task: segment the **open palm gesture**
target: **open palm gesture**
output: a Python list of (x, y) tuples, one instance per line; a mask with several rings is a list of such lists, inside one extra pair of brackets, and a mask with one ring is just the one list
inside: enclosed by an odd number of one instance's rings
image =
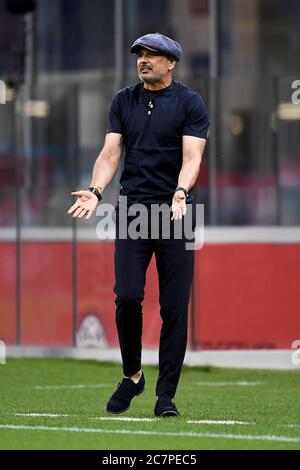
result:
[(72, 214), (74, 218), (83, 218), (89, 219), (95, 210), (98, 203), (98, 199), (96, 195), (90, 191), (86, 190), (76, 191), (71, 193), (72, 196), (77, 196), (76, 202), (72, 205), (68, 211), (68, 214)]

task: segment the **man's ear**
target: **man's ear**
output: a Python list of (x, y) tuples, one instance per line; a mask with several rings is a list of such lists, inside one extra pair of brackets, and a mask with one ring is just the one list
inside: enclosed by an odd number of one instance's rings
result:
[(169, 62), (169, 68), (170, 72), (172, 69), (173, 71), (176, 65), (176, 60), (170, 58), (169, 60), (168, 58)]

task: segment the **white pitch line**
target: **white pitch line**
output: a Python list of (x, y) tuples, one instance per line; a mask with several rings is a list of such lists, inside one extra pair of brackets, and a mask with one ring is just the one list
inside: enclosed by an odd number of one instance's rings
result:
[(208, 386), (251, 386), (264, 385), (265, 383), (266, 382), (259, 381), (255, 381), (251, 382), (247, 381), (225, 382), (211, 382), (207, 381), (209, 382), (197, 382), (196, 385), (198, 385), (203, 386), (201, 385)]
[(12, 414), (15, 416), (28, 417), (48, 417), (52, 418), (61, 417), (73, 417), (74, 415), (63, 414), (49, 413), (16, 413)]
[(232, 434), (203, 433), (187, 432), (163, 432), (155, 431), (133, 430), (116, 430), (93, 428), (63, 427), (32, 426), (20, 425), (0, 424), (0, 429), (11, 430), (25, 430), (48, 431), (64, 432), (85, 433), (123, 434), (129, 435), (160, 436), (183, 437), (207, 438), (245, 440), (258, 441), (296, 442), (295, 443), (300, 442), (300, 437), (298, 438), (286, 436), (264, 435), (254, 435)]
[(299, 428), (300, 426), (300, 424), (286, 424), (284, 425), (284, 424), (279, 426), (283, 427), (294, 428)]
[[(188, 424), (223, 425), (259, 425), (259, 423), (239, 421), (237, 420), (186, 420), (185, 422)], [(126, 417), (117, 416), (117, 417), (98, 417), (86, 417), (90, 420), (101, 421), (141, 422), (157, 422), (162, 421), (158, 418), (148, 418)], [(47, 413), (21, 413), (0, 413), (1, 414), (6, 416), (9, 415), (20, 417), (41, 417), (56, 418), (65, 417), (70, 418), (77, 417), (81, 417), (81, 415), (75, 414), (69, 414)], [(276, 426), (280, 427), (293, 428), (299, 428), (300, 424), (277, 424)]]
[[(91, 417), (88, 419), (98, 421), (112, 421), (135, 422), (155, 422), (159, 421), (159, 418), (148, 418), (126, 417), (121, 417)], [(231, 420), (187, 420), (186, 423), (191, 424), (221, 424), (228, 425), (235, 424), (250, 425), (255, 423)], [(51, 418), (64, 417), (75, 417), (80, 415), (68, 414), (44, 413), (12, 413), (13, 416), (28, 417), (47, 417)], [(6, 415), (9, 413), (5, 413)]]
[[(159, 421), (159, 418), (145, 418), (125, 417), (89, 417), (88, 419), (92, 420), (101, 421), (115, 421), (136, 422), (152, 422)], [(70, 414), (66, 414), (46, 413), (5, 413), (5, 415), (10, 414), (14, 416), (21, 417), (38, 417), (36, 418), (43, 417), (55, 418), (62, 417), (77, 417), (80, 415)]]
[(91, 420), (110, 421), (116, 421), (135, 422), (152, 422), (159, 421), (159, 418), (143, 418), (125, 417), (96, 417), (94, 418), (90, 418)]
[(190, 424), (211, 424), (232, 425), (236, 424), (241, 425), (252, 425), (256, 423), (253, 423), (247, 422), (232, 420), (188, 420), (187, 423)]
[[(113, 386), (113, 384), (71, 384), (69, 385), (37, 385), (33, 387), (36, 390), (50, 390), (71, 389), (75, 389), (98, 388), (104, 388)], [(198, 382), (194, 385), (203, 386), (251, 386), (264, 385), (265, 382), (259, 381), (250, 382), (250, 381), (223, 382), (211, 382)]]
[(39, 390), (50, 390), (69, 389), (76, 389), (95, 388), (99, 388), (110, 387), (113, 385), (111, 384), (74, 384), (72, 385), (53, 385), (45, 386), (37, 385), (33, 387), (34, 389)]

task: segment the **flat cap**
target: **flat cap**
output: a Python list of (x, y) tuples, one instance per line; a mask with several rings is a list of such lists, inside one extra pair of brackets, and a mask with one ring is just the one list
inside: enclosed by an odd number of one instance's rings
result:
[(152, 33), (143, 36), (137, 39), (133, 44), (130, 51), (132, 53), (137, 53), (141, 48), (145, 48), (154, 51), (158, 51), (175, 58), (178, 62), (181, 59), (182, 49), (179, 43), (172, 39), (166, 36), (159, 33)]

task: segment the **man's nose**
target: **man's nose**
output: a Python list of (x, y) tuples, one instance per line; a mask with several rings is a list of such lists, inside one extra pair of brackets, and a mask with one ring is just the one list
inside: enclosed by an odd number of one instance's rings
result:
[(139, 61), (142, 63), (144, 63), (148, 62), (148, 59), (146, 55), (140, 55), (139, 57)]

